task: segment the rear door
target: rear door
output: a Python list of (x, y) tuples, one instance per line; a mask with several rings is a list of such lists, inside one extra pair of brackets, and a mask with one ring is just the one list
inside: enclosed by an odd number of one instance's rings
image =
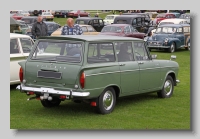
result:
[(62, 88), (73, 88), (78, 77), (80, 69), (82, 65), (83, 57), (83, 43), (81, 42), (73, 42), (48, 40), (39, 41), (39, 42), (37, 46), (38, 50), (34, 52), (34, 54), (33, 55), (29, 57), (29, 61), (26, 64), (26, 70), (25, 72), (27, 83), (30, 84), (40, 87), (46, 87), (50, 86), (52, 87), (61, 89)]
[(140, 81), (139, 72), (139, 68), (138, 64), (135, 60), (133, 54), (132, 42), (115, 42), (115, 48), (119, 65), (121, 73), (120, 72), (121, 79), (121, 83), (120, 81), (122, 93), (125, 94), (133, 94), (138, 92), (139, 90), (139, 79)]
[(183, 28), (182, 27), (178, 27), (180, 28), (177, 28), (176, 39), (177, 37), (180, 41), (180, 46), (184, 45), (185, 37), (183, 32)]

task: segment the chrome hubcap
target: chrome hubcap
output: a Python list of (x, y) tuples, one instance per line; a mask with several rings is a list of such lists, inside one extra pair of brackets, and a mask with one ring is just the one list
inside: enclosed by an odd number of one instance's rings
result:
[(169, 80), (168, 80), (165, 82), (164, 89), (166, 95), (170, 95), (172, 91), (172, 82)]
[(171, 52), (174, 52), (174, 45), (172, 43), (171, 48)]
[(110, 110), (112, 108), (113, 104), (113, 95), (111, 91), (107, 91), (107, 93), (106, 91), (103, 97), (103, 105), (106, 110)]

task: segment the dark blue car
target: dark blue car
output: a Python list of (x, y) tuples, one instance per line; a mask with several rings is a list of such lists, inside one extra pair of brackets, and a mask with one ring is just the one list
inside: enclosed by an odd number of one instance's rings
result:
[[(56, 30), (61, 27), (58, 23), (54, 22), (44, 21), (44, 24), (45, 22), (48, 28), (48, 36), (52, 36), (50, 35)], [(27, 31), (26, 34), (27, 36), (28, 34), (31, 38), (35, 39), (32, 35), (31, 30), (31, 29)]]
[(150, 37), (147, 37), (144, 39), (147, 43), (147, 45), (150, 51), (152, 50), (150, 49), (162, 49), (167, 50), (172, 53), (175, 52), (176, 49), (184, 48), (188, 50), (190, 50), (190, 25), (188, 24), (164, 24), (166, 25), (162, 25), (157, 28), (155, 33)]

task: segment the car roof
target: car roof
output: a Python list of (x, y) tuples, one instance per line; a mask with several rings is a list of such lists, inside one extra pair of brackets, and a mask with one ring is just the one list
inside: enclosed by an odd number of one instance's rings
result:
[(58, 24), (56, 22), (50, 21), (43, 21), (44, 23), (49, 24)]
[(30, 36), (22, 34), (12, 33), (10, 33), (10, 38), (15, 38), (19, 37), (20, 38), (30, 38)]
[(162, 26), (167, 27), (177, 27), (190, 26), (189, 24), (164, 24), (166, 25), (161, 25), (158, 27), (164, 27)]
[(103, 18), (95, 17), (80, 17), (75, 20), (83, 20), (81, 19), (86, 20), (99, 19), (101, 19)]
[(105, 16), (118, 16), (120, 15), (115, 15), (112, 14), (108, 15)]
[(188, 21), (186, 19), (182, 19), (176, 18), (174, 19), (165, 19), (160, 22), (160, 23), (164, 22), (168, 22), (179, 23), (181, 21)]
[(110, 26), (119, 26), (117, 27), (122, 26), (130, 26), (130, 24), (108, 24), (110, 25), (106, 25), (105, 27)]
[(53, 36), (41, 37), (38, 39), (55, 39), (68, 40), (87, 41), (114, 41), (112, 40), (117, 41), (134, 41), (132, 40), (139, 41), (143, 41), (143, 39), (134, 38), (128, 37), (112, 36), (109, 36), (109, 37), (106, 35), (62, 35), (60, 36)]

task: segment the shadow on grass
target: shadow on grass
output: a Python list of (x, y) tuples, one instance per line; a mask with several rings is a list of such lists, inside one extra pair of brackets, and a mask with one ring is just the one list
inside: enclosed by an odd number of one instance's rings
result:
[[(63, 115), (68, 116), (77, 116), (82, 115), (80, 116), (97, 115), (98, 117), (96, 107), (91, 107), (89, 103), (83, 103), (85, 102), (80, 103), (76, 103), (70, 100), (68, 100), (61, 102), (61, 103), (58, 107), (46, 108), (43, 107), (42, 104), (41, 104), (41, 108), (39, 108), (39, 110), (37, 106), (37, 111), (36, 113), (41, 113), (39, 114), (45, 113), (45, 115), (47, 114), (57, 116), (55, 115), (59, 116)], [(153, 93), (149, 93), (147, 94), (143, 94), (130, 96), (126, 97), (118, 98), (117, 101), (115, 108), (119, 110), (118, 108), (121, 107), (130, 107), (134, 105), (139, 105), (144, 102), (147, 101), (155, 99), (158, 99), (157, 95)], [(40, 103), (42, 102), (38, 101), (38, 103)]]

